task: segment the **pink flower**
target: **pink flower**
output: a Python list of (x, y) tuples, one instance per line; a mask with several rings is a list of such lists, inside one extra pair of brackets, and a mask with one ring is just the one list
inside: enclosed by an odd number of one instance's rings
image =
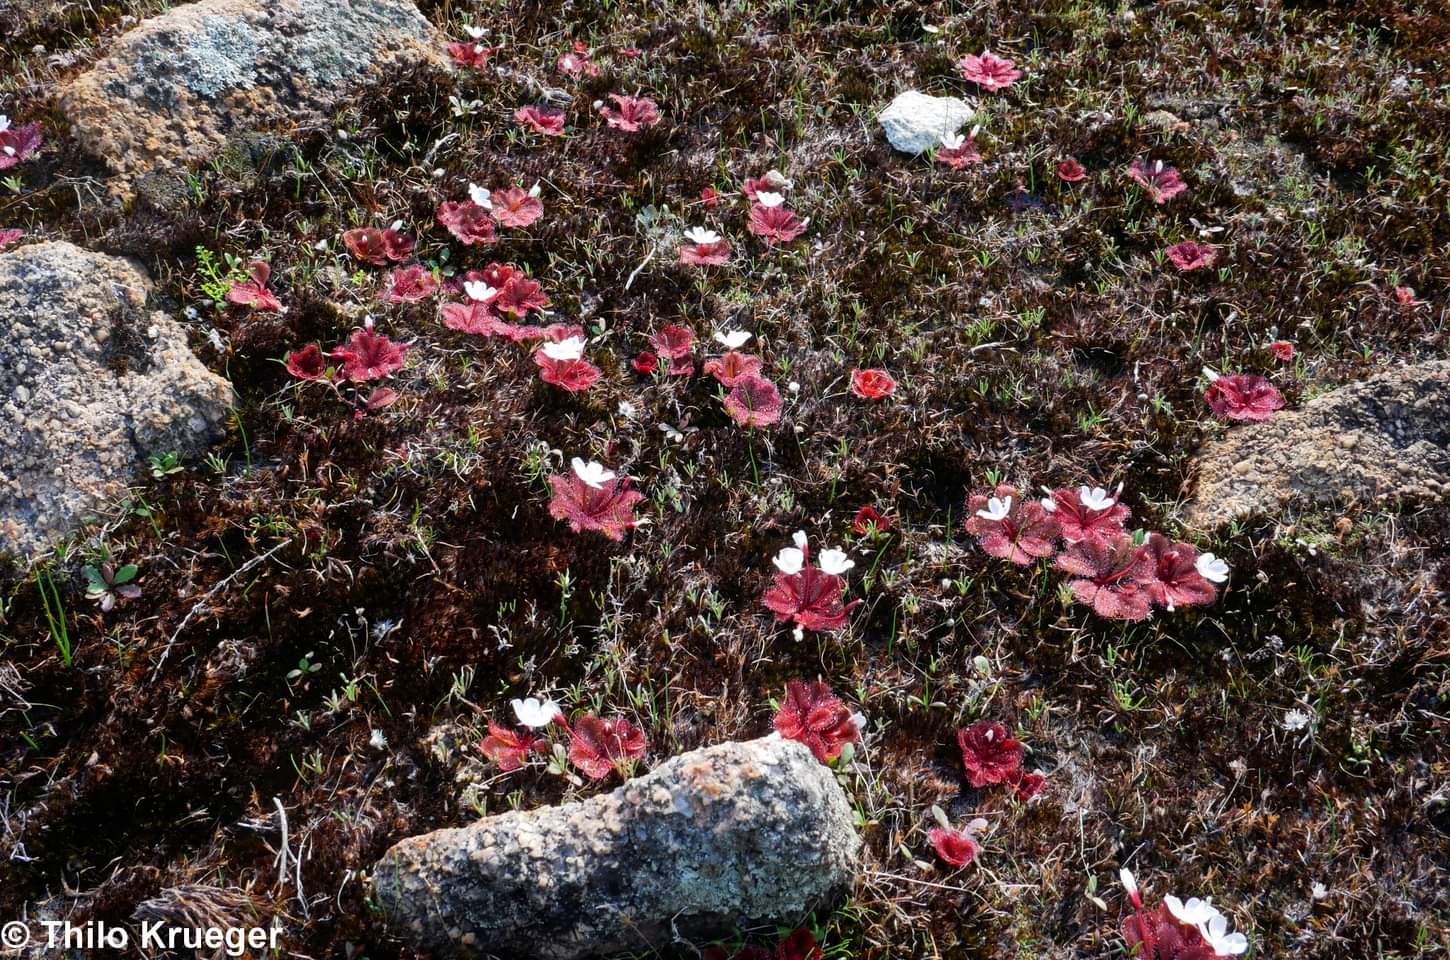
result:
[(497, 52), (496, 48), (489, 48), (475, 42), (450, 42), (447, 46), (447, 51), (454, 62), (461, 66), (476, 69), (482, 69), (493, 55)]
[(1150, 534), (1143, 548), (1144, 555), (1152, 562), (1145, 585), (1152, 603), (1172, 611), (1179, 607), (1211, 604), (1217, 597), (1217, 590), (1198, 570), (1199, 553), (1193, 545), (1186, 543), (1175, 543), (1158, 532)]
[(487, 209), (471, 201), (445, 201), (438, 206), (435, 213), (437, 221), (453, 236), (466, 245), (486, 245), (496, 242), (496, 223)]
[(1016, 69), (1013, 61), (995, 56), (985, 51), (981, 56), (968, 54), (959, 64), (964, 79), (977, 85), (987, 92), (994, 92), (1011, 86), (1015, 81), (1023, 76), (1022, 72)]
[(970, 496), (967, 507), (969, 515), (964, 524), (966, 531), (974, 536), (982, 549), (990, 555), (1020, 565), (1030, 565), (1034, 560), (1051, 555), (1058, 530), (1057, 521), (1040, 504), (1029, 497), (1022, 497), (1014, 486), (998, 485), (990, 495), (978, 494)]
[(250, 305), (255, 309), (260, 311), (277, 312), (282, 310), (282, 305), (267, 287), (271, 271), (270, 265), (262, 261), (255, 261), (250, 264), (250, 279), (233, 285), (224, 298), (229, 302), (238, 305)]
[(958, 731), (957, 738), (964, 768), (972, 787), (979, 789), (991, 785), (1013, 783), (1017, 780), (1025, 750), (1022, 744), (1011, 736), (1003, 724), (984, 720)]
[(847, 605), (840, 599), (846, 585), (841, 575), (855, 565), (840, 550), (828, 550), (823, 553), (821, 566), (812, 565), (805, 533), (796, 533), (794, 540), (796, 546), (782, 550), (774, 559), (777, 570), (772, 587), (764, 593), (762, 603), (774, 613), (778, 623), (795, 622), (798, 640), (803, 630), (834, 631), (845, 626), (849, 612), (862, 601), (856, 600)]
[(17, 228), (9, 228), (7, 229), (0, 229), (0, 252), (2, 252), (10, 246), (22, 239), (26, 235), (25, 231)]
[(543, 294), (541, 284), (519, 273), (515, 273), (498, 288), (499, 292), (491, 302), (496, 310), (522, 318), (529, 313), (542, 311), (550, 305), (549, 299)]
[(479, 749), (484, 755), (497, 764), (501, 772), (510, 772), (520, 769), (530, 752), (541, 751), (543, 747), (543, 741), (529, 730), (516, 732), (490, 720), (488, 724), (489, 733), (479, 745)]
[(430, 270), (418, 263), (409, 266), (395, 269), (391, 276), (389, 284), (383, 295), (383, 301), (394, 304), (415, 302), (423, 299), (437, 291), (440, 283)]
[(1133, 541), (1130, 535), (1124, 534), (1115, 539), (1089, 538), (1073, 544), (1057, 557), (1056, 565), (1060, 570), (1077, 576), (1067, 584), (1076, 600), (1091, 607), (1098, 615), (1108, 619), (1139, 621), (1149, 616), (1151, 596), (1146, 586), (1153, 579), (1153, 562)]
[(30, 158), (43, 142), (38, 124), (32, 124), (16, 127), (10, 127), (7, 120), (4, 128), (0, 130), (0, 172), (9, 169)]
[(1083, 485), (1076, 489), (1061, 488), (1051, 491), (1041, 502), (1042, 507), (1056, 519), (1060, 533), (1067, 545), (1090, 539), (1114, 540), (1125, 532), (1125, 523), (1130, 515), (1130, 509), (1120, 501), (1116, 493), (1110, 494), (1103, 488)]
[(541, 350), (534, 353), (535, 364), (540, 368), (540, 377), (544, 382), (561, 388), (570, 393), (577, 393), (585, 391), (599, 379), (602, 373), (597, 367), (582, 358), (568, 359), (556, 359), (550, 357)]
[(1077, 183), (1086, 179), (1087, 173), (1084, 167), (1074, 158), (1068, 158), (1057, 165), (1056, 174), (1060, 181), (1067, 183)]
[(561, 75), (572, 77), (584, 76), (595, 77), (600, 75), (600, 68), (592, 62), (587, 45), (581, 42), (576, 42), (572, 50), (561, 55), (556, 62), (556, 68)]
[(500, 225), (507, 227), (526, 227), (537, 221), (543, 215), (544, 207), (534, 191), (526, 191), (518, 187), (512, 187), (492, 194), (493, 212)]
[(1254, 422), (1270, 420), (1273, 413), (1284, 406), (1284, 401), (1278, 390), (1263, 377), (1251, 373), (1216, 377), (1205, 392), (1204, 398), (1215, 415), (1232, 420)]
[(858, 510), (853, 519), (853, 529), (856, 534), (866, 536), (873, 532), (886, 533), (893, 527), (888, 517), (881, 515), (872, 505), (864, 505)]
[(1295, 349), (1293, 344), (1287, 341), (1278, 340), (1273, 342), (1269, 346), (1269, 350), (1274, 357), (1281, 362), (1287, 363), (1292, 361), (1295, 356)]
[(397, 262), (407, 259), (413, 252), (414, 240), (391, 227), (382, 230), (371, 227), (350, 229), (342, 234), (342, 239), (349, 252), (358, 260), (380, 266), (385, 265), (390, 261)]
[(563, 136), (565, 129), (565, 111), (561, 109), (529, 105), (516, 109), (514, 116), (517, 122), (538, 134), (545, 136)]
[(1180, 272), (1187, 272), (1212, 267), (1216, 259), (1216, 251), (1212, 247), (1200, 244), (1191, 239), (1168, 247), (1165, 252), (1169, 259)]
[(853, 722), (851, 712), (833, 693), (829, 685), (821, 681), (807, 682), (793, 680), (787, 682), (786, 697), (773, 721), (774, 728), (782, 737), (800, 742), (809, 748), (819, 762), (826, 763), (839, 757), (845, 745), (859, 741), (859, 731)]
[(326, 363), (319, 347), (313, 342), (299, 350), (290, 352), (286, 358), (286, 368), (292, 376), (305, 381), (314, 381), (322, 379), (326, 372)]
[(740, 353), (736, 351), (730, 351), (718, 357), (707, 360), (704, 365), (704, 373), (715, 378), (719, 383), (728, 388), (733, 387), (744, 377), (760, 377), (762, 362), (760, 358)]
[(763, 238), (767, 243), (772, 245), (778, 242), (791, 242), (800, 236), (804, 231), (808, 222), (802, 220), (792, 211), (782, 206), (766, 206), (756, 202), (749, 210), (748, 225), (750, 232)]
[(774, 384), (758, 376), (746, 375), (738, 378), (722, 403), (726, 411), (740, 426), (766, 427), (779, 422), (782, 405), (780, 394)]
[(634, 505), (643, 499), (643, 494), (631, 489), (629, 478), (613, 476), (601, 482), (599, 487), (589, 483), (575, 470), (565, 474), (550, 475), (549, 480), (553, 493), (548, 510), (554, 519), (567, 522), (573, 532), (594, 531), (616, 542), (623, 540), (624, 532), (636, 526), (637, 522), (633, 512)]
[(944, 862), (955, 868), (961, 868), (969, 865), (979, 853), (979, 845), (972, 835), (963, 831), (938, 827), (928, 830), (928, 838), (937, 854)]
[(851, 392), (859, 398), (874, 401), (879, 401), (893, 394), (897, 385), (893, 377), (884, 369), (857, 369), (852, 372)]
[(331, 351), (330, 356), (342, 363), (341, 371), (344, 378), (353, 383), (364, 382), (388, 376), (402, 368), (408, 344), (395, 344), (384, 335), (376, 334), (369, 326), (355, 330), (347, 342)]
[(1164, 166), (1161, 160), (1150, 168), (1142, 159), (1132, 161), (1129, 170), (1129, 177), (1143, 187), (1152, 201), (1160, 206), (1188, 189), (1175, 168)]
[(623, 718), (606, 720), (593, 716), (583, 716), (569, 729), (571, 740), (568, 755), (570, 762), (590, 779), (603, 780), (617, 769), (623, 776), (630, 760), (642, 757), (646, 751), (646, 741), (643, 731)]
[(601, 107), (599, 113), (606, 121), (609, 127), (629, 132), (635, 132), (655, 126), (660, 122), (657, 104), (650, 98), (609, 94), (609, 99), (613, 101), (617, 108)]
[(700, 191), (700, 201), (708, 208), (713, 208), (718, 207), (719, 201), (719, 196), (717, 191), (713, 187), (707, 186)]

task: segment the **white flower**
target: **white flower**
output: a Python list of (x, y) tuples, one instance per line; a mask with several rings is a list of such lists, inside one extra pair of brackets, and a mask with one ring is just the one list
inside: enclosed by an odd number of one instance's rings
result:
[(488, 189), (480, 187), (470, 182), (468, 189), (469, 197), (473, 203), (486, 209), (492, 210), (491, 193)]
[(960, 148), (966, 142), (966, 138), (962, 135), (958, 133), (944, 133), (941, 137), (941, 144), (944, 149), (953, 150)]
[(1229, 934), (1227, 920), (1223, 915), (1215, 910), (1207, 922), (1198, 925), (1200, 932), (1209, 946), (1218, 956), (1235, 956), (1245, 953), (1248, 948), (1248, 939), (1241, 933)]
[(793, 632), (793, 639), (797, 642), (802, 642), (804, 635), (804, 630), (802, 626), (797, 625)]
[(1139, 896), (1139, 890), (1134, 876), (1128, 868), (1122, 867), (1119, 873), (1120, 882), (1131, 899), (1136, 901)]
[(581, 457), (574, 457), (571, 462), (572, 468), (579, 479), (589, 486), (598, 489), (617, 475), (596, 461), (585, 462)]
[(756, 202), (762, 206), (767, 207), (777, 207), (783, 204), (784, 198), (782, 194), (768, 191), (756, 191)]
[(537, 180), (528, 192), (528, 195), (533, 198), (538, 198), (541, 194), (541, 185)]
[(487, 302), (493, 299), (499, 291), (482, 281), (465, 281), (464, 286), (465, 293), (472, 301)]
[(1079, 495), (1080, 501), (1087, 509), (1095, 511), (1107, 510), (1113, 506), (1115, 500), (1105, 489), (1098, 487), (1091, 488), (1085, 485), (1079, 488)]
[(633, 417), (637, 414), (637, 409), (633, 403), (627, 400), (621, 400), (618, 406), (618, 414), (628, 419)]
[(401, 219), (396, 219), (390, 225), (390, 229), (397, 231), (401, 231), (404, 225), (404, 221)]
[(1305, 712), (1297, 708), (1292, 708), (1285, 713), (1282, 723), (1284, 730), (1291, 732), (1296, 732), (1305, 729), (1311, 721), (1311, 717)]
[(1198, 556), (1195, 563), (1196, 571), (1206, 579), (1216, 583), (1222, 583), (1228, 578), (1229, 568), (1225, 562), (1209, 551)]
[(1210, 383), (1217, 380), (1221, 375), (1209, 367), (1205, 367), (1201, 369), (1203, 375)]
[(8, 130), (10, 126), (10, 121), (7, 115), (0, 114), (0, 132), (4, 132)]
[(485, 27), (469, 26), (465, 26), (464, 30), (468, 34), (471, 39), (478, 40), (482, 38), (487, 31)]
[(551, 359), (564, 361), (581, 359), (584, 346), (584, 339), (579, 336), (573, 336), (561, 341), (553, 342), (548, 342), (542, 345), (541, 349), (545, 356)]
[(976, 516), (991, 521), (1000, 521), (1006, 518), (1012, 509), (1012, 496), (1002, 498), (992, 497), (988, 500), (987, 508), (976, 512)]
[(1317, 881), (1312, 885), (1311, 892), (1311, 897), (1315, 900), (1322, 900), (1327, 898), (1329, 891), (1324, 883)]
[(700, 227), (692, 227), (685, 231), (685, 237), (692, 243), (698, 245), (711, 245), (719, 242), (721, 238), (719, 234), (706, 228)]
[(1053, 490), (1044, 484), (1041, 489), (1048, 495), (1039, 500), (1040, 504), (1045, 511), (1052, 513), (1056, 511), (1057, 507), (1053, 494)]
[(484, 52), (484, 48), (481, 44), (475, 43), (472, 52), (476, 55), (482, 54)]
[(863, 712), (857, 711), (850, 718), (851, 723), (859, 733), (863, 733), (867, 723), (867, 719)]
[(1208, 902), (1196, 897), (1192, 897), (1185, 903), (1175, 896), (1167, 894), (1162, 901), (1172, 915), (1181, 923), (1191, 926), (1197, 926), (1209, 920), (1218, 913)]
[(746, 331), (736, 330), (729, 331), (717, 331), (713, 334), (713, 338), (728, 350), (736, 350), (743, 346), (750, 340), (752, 335)]
[(384, 750), (387, 746), (387, 742), (386, 737), (383, 731), (379, 729), (370, 729), (369, 746), (376, 750)]
[(819, 566), (825, 573), (835, 575), (842, 574), (855, 566), (854, 561), (850, 560), (845, 552), (838, 549), (827, 549), (822, 551), (819, 557)]
[(807, 534), (803, 531), (796, 531), (792, 536), (793, 541), (797, 547), (804, 548), (808, 542)]
[(540, 700), (534, 696), (523, 699), (512, 699), (511, 705), (520, 724), (533, 729), (543, 728), (551, 724), (561, 713), (557, 704), (549, 699)]
[(14, 157), (17, 151), (14, 147), (7, 144), (3, 147), (3, 151), (6, 155), (10, 157)]
[(804, 556), (801, 549), (793, 547), (787, 547), (780, 550), (773, 559), (774, 565), (783, 573), (790, 575), (798, 574), (804, 565)]

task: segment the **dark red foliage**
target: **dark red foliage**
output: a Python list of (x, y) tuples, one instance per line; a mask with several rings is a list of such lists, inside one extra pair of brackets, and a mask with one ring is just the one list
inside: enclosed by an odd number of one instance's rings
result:
[(590, 715), (578, 719), (570, 729), (571, 741), (568, 753), (569, 761), (590, 779), (601, 780), (617, 769), (623, 770), (626, 760), (642, 757), (647, 749), (643, 731), (622, 718), (606, 720)]
[(1092, 509), (1083, 504), (1080, 489), (1060, 488), (1051, 492), (1048, 499), (1052, 504), (1051, 514), (1057, 522), (1060, 534), (1066, 543), (1071, 544), (1090, 539), (1101, 539), (1114, 540), (1125, 532), (1125, 524), (1132, 511), (1115, 496), (1111, 506), (1100, 509)]
[(262, 261), (254, 261), (250, 266), (250, 279), (233, 285), (224, 298), (229, 302), (238, 305), (249, 305), (260, 311), (276, 312), (282, 310), (282, 305), (267, 287), (271, 271), (270, 265)]
[(627, 478), (617, 477), (607, 481), (597, 488), (584, 483), (575, 473), (551, 475), (548, 479), (554, 493), (549, 506), (550, 514), (557, 520), (567, 521), (573, 532), (595, 531), (617, 542), (623, 539), (624, 532), (635, 526), (634, 505), (643, 499), (643, 494), (631, 489)]
[(447, 46), (447, 52), (457, 65), (474, 69), (482, 69), (498, 50), (471, 42), (450, 42)]
[(440, 283), (429, 269), (419, 264), (395, 269), (391, 275), (388, 287), (384, 291), (382, 298), (385, 302), (396, 304), (414, 302), (424, 299), (438, 290)]
[(530, 752), (541, 750), (544, 742), (529, 730), (515, 731), (489, 720), (488, 725), (489, 733), (480, 744), (479, 750), (488, 758), (496, 763), (502, 772), (510, 772), (520, 768)]
[(1216, 260), (1217, 254), (1213, 247), (1204, 245), (1192, 240), (1186, 240), (1168, 247), (1164, 253), (1179, 272), (1189, 272), (1212, 267)]
[(331, 351), (330, 356), (335, 360), (341, 361), (341, 374), (347, 381), (358, 383), (389, 376), (403, 366), (407, 344), (395, 344), (385, 336), (378, 334), (367, 328), (356, 329), (347, 342)]
[(1132, 956), (1137, 960), (1213, 960), (1218, 956), (1195, 927), (1179, 923), (1165, 905), (1160, 904), (1156, 911), (1138, 911), (1123, 920), (1121, 931)]
[(575, 44), (573, 50), (560, 56), (556, 64), (556, 68), (560, 74), (571, 77), (587, 76), (596, 77), (600, 75), (600, 68), (592, 62), (587, 46), (581, 42)]
[(350, 229), (342, 234), (343, 243), (354, 257), (365, 262), (381, 266), (391, 262), (399, 262), (411, 256), (414, 248), (414, 240), (391, 227), (384, 229), (366, 227)]
[(497, 241), (496, 223), (487, 209), (469, 200), (461, 201), (446, 201), (438, 205), (435, 213), (436, 219), (453, 236), (465, 245), (487, 245)]
[(1177, 170), (1160, 162), (1150, 165), (1141, 160), (1134, 160), (1129, 169), (1129, 177), (1141, 186), (1156, 205), (1164, 204), (1187, 189)]
[(822, 960), (823, 954), (814, 935), (810, 930), (803, 928), (798, 928), (789, 935), (777, 946), (774, 956), (775, 960)]
[(719, 202), (719, 196), (718, 192), (715, 188), (707, 186), (700, 191), (700, 201), (708, 208), (714, 208), (718, 206)]
[(893, 377), (884, 369), (859, 369), (852, 372), (851, 392), (859, 398), (875, 401), (883, 399), (894, 393), (897, 385)]
[(743, 378), (748, 376), (759, 377), (762, 366), (762, 362), (760, 358), (734, 351), (730, 351), (718, 357), (707, 360), (704, 365), (705, 374), (712, 376), (725, 387), (733, 387)]
[(807, 560), (798, 573), (790, 574), (780, 571), (775, 574), (773, 586), (764, 593), (762, 600), (765, 606), (773, 612), (778, 622), (795, 622), (800, 629), (825, 632), (837, 630), (845, 626), (850, 611), (860, 604), (860, 600), (844, 603), (841, 597), (847, 583), (839, 575), (829, 574), (810, 564), (807, 552)]
[(859, 740), (859, 731), (852, 720), (850, 710), (833, 693), (829, 685), (821, 681), (805, 682), (789, 680), (785, 699), (773, 721), (774, 729), (787, 739), (795, 740), (807, 746), (820, 762), (826, 763), (839, 757), (846, 743), (853, 743)]
[(1046, 780), (1043, 775), (1036, 773), (1024, 773), (1020, 771), (1015, 781), (1016, 793), (1017, 798), (1023, 802), (1029, 801), (1041, 793), (1045, 786)]
[(893, 527), (888, 517), (881, 515), (872, 505), (865, 505), (858, 510), (853, 520), (853, 531), (859, 535), (867, 535), (873, 530), (882, 533), (887, 532)]
[[(1056, 519), (1035, 500), (1021, 495), (1013, 485), (998, 485), (991, 494), (977, 494), (970, 497), (967, 506), (968, 516), (964, 524), (966, 531), (974, 536), (983, 550), (990, 555), (1021, 565), (1030, 565), (1034, 560), (1051, 555), (1059, 528)], [(1011, 507), (1004, 518), (995, 520), (980, 516), (979, 512), (988, 509), (990, 499), (1004, 500), (1011, 497)]]
[(1058, 568), (1077, 577), (1069, 582), (1069, 587), (1077, 601), (1090, 606), (1101, 617), (1133, 621), (1142, 620), (1149, 615), (1151, 598), (1147, 585), (1152, 579), (1152, 561), (1133, 541), (1131, 536), (1123, 534), (1113, 539), (1092, 537), (1071, 545), (1057, 557), (1056, 564)]
[(631, 366), (637, 373), (647, 376), (652, 375), (659, 370), (659, 359), (657, 355), (648, 351), (643, 351), (631, 360)]
[(542, 217), (544, 210), (542, 202), (529, 192), (519, 187), (511, 187), (492, 194), (493, 212), (499, 224), (506, 227), (517, 228), (527, 227)]
[(773, 960), (773, 955), (771, 951), (758, 945), (744, 945), (733, 955), (727, 953), (724, 948), (716, 946), (704, 949), (701, 953), (701, 960)]
[(1197, 571), (1198, 550), (1189, 543), (1176, 543), (1155, 532), (1150, 534), (1142, 549), (1151, 564), (1146, 588), (1153, 603), (1171, 610), (1178, 607), (1210, 604), (1217, 598), (1217, 591), (1214, 585)]
[(650, 98), (609, 94), (608, 98), (614, 102), (615, 108), (604, 106), (599, 109), (600, 114), (611, 128), (632, 132), (653, 127), (660, 122), (657, 104)]
[(700, 266), (716, 266), (725, 264), (729, 260), (730, 248), (728, 242), (723, 238), (713, 243), (705, 244), (685, 244), (680, 247), (678, 253), (678, 259), (681, 264)]
[(550, 305), (548, 297), (543, 294), (541, 284), (521, 274), (516, 273), (498, 288), (498, 293), (491, 302), (495, 310), (522, 318), (531, 312), (542, 311)]
[(960, 146), (950, 147), (942, 146), (935, 151), (934, 160), (948, 166), (954, 170), (960, 170), (983, 161), (974, 137), (967, 137)]
[(783, 194), (787, 188), (787, 181), (773, 171), (757, 178), (748, 178), (742, 183), (741, 192), (749, 202), (753, 203), (757, 202), (757, 193), (764, 192)]
[(517, 122), (541, 135), (548, 136), (563, 136), (565, 129), (565, 113), (562, 109), (534, 106), (530, 105), (516, 109), (514, 116)]
[(979, 845), (971, 835), (961, 831), (942, 828), (933, 828), (928, 831), (928, 838), (939, 857), (950, 866), (960, 868), (967, 866), (975, 859), (979, 852)]
[(738, 379), (723, 401), (724, 408), (740, 426), (764, 427), (779, 422), (782, 405), (780, 394), (774, 384), (758, 376), (747, 375)]
[(11, 127), (0, 132), (0, 171), (12, 168), (28, 159), (43, 143), (38, 123), (15, 127)]
[[(501, 290), (512, 278), (525, 276), (519, 268), (510, 265), (493, 262), (489, 264), (481, 270), (470, 270), (462, 276), (461, 281), (466, 282), (475, 282), (482, 281), (494, 289)], [(463, 288), (461, 282), (458, 287)]]
[(989, 721), (980, 721), (967, 728), (959, 729), (957, 737), (963, 763), (971, 785), (976, 788), (1005, 783), (1015, 783), (1019, 777), (1024, 751), (1022, 744), (1011, 736), (1003, 724)]
[(1295, 356), (1295, 349), (1293, 344), (1287, 341), (1280, 340), (1272, 342), (1269, 346), (1269, 350), (1274, 357), (1281, 362), (1287, 363), (1292, 361)]
[(1007, 88), (1023, 75), (1012, 60), (997, 57), (988, 52), (984, 52), (980, 55), (967, 54), (959, 64), (963, 78), (977, 85), (987, 92), (993, 92)]
[(1076, 183), (1086, 179), (1087, 174), (1085, 169), (1075, 158), (1068, 158), (1060, 163), (1056, 169), (1056, 176), (1065, 183)]
[(306, 381), (315, 381), (320, 379), (326, 374), (326, 362), (322, 353), (317, 344), (311, 343), (296, 351), (289, 353), (286, 359), (286, 366), (289, 373), (293, 376)]
[[(573, 393), (584, 392), (602, 376), (602, 371), (591, 363), (583, 359), (558, 359), (550, 358), (541, 351), (537, 351), (534, 355), (535, 364), (540, 368), (540, 377), (544, 382)], [(537, 328), (516, 328), (516, 332), (520, 332), (531, 335)], [(526, 339), (506, 333), (512, 339)]]
[(1203, 397), (1215, 415), (1233, 420), (1254, 422), (1270, 420), (1274, 412), (1284, 407), (1284, 401), (1278, 390), (1265, 378), (1252, 374), (1238, 374), (1218, 377), (1209, 385)]
[(445, 327), (469, 334), (486, 336), (505, 335), (501, 328), (507, 325), (501, 323), (487, 303), (471, 301), (464, 303), (447, 303), (440, 310)]
[(25, 231), (17, 228), (9, 228), (7, 229), (0, 229), (0, 252), (2, 252), (10, 246), (17, 242), (25, 236)]
[(651, 344), (659, 356), (675, 359), (688, 358), (693, 347), (694, 335), (691, 330), (680, 325), (671, 324), (657, 331), (651, 338)]
[(762, 238), (770, 245), (780, 242), (791, 242), (805, 232), (806, 224), (794, 212), (782, 206), (769, 207), (756, 203), (750, 208), (747, 226), (750, 232)]

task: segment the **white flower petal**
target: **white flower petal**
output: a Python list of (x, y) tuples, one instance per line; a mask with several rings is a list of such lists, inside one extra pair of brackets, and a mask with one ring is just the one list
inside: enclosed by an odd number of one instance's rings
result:
[(1210, 552), (1199, 554), (1195, 562), (1195, 566), (1198, 573), (1205, 578), (1215, 583), (1222, 583), (1227, 580), (1230, 569), (1227, 563)]
[(822, 551), (819, 557), (819, 566), (826, 574), (837, 575), (842, 574), (855, 566), (854, 561), (850, 560), (845, 552), (835, 548)]
[(561, 341), (544, 343), (541, 349), (545, 356), (555, 360), (576, 360), (583, 356), (584, 339), (578, 336), (574, 336)]
[(717, 331), (713, 334), (714, 339), (729, 350), (736, 350), (743, 346), (753, 337), (749, 332), (738, 330), (730, 331)]
[(756, 202), (762, 206), (767, 207), (777, 207), (782, 205), (784, 201), (784, 197), (782, 194), (768, 191), (756, 191)]
[(773, 559), (774, 565), (783, 573), (790, 575), (798, 574), (804, 565), (804, 555), (801, 549), (794, 547), (787, 547), (780, 550)]
[(468, 189), (470, 200), (477, 205), (487, 209), (492, 209), (491, 196), (491, 191), (470, 182)]
[(615, 478), (616, 474), (597, 462), (593, 461), (586, 462), (581, 457), (573, 457), (571, 464), (574, 472), (582, 482), (597, 489), (602, 488), (604, 484)]

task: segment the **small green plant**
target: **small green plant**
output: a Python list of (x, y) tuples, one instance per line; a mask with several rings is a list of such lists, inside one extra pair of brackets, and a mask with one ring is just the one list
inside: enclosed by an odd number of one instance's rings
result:
[(117, 567), (108, 558), (96, 565), (88, 565), (82, 570), (87, 580), (86, 597), (99, 603), (103, 612), (108, 612), (114, 607), (118, 596), (133, 600), (141, 595), (140, 587), (133, 582), (139, 573), (139, 567), (135, 564), (127, 564)]
[(234, 284), (247, 280), (249, 275), (241, 261), (231, 253), (223, 254), (219, 262), (217, 255), (205, 246), (198, 246), (196, 250), (197, 264), (197, 272), (203, 278), (200, 287), (204, 295), (219, 308), (224, 304), (226, 294)]
[(148, 459), (153, 478), (158, 479), (180, 472), (183, 468), (178, 455), (174, 453), (152, 454)]
[(64, 606), (57, 585), (47, 569), (36, 567), (36, 583), (40, 593), (49, 632), (65, 666), (69, 668), (72, 664), (73, 647), (66, 623)]

